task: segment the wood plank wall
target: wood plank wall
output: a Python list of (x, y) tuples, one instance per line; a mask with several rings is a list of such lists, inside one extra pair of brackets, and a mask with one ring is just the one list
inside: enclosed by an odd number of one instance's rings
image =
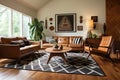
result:
[(114, 45), (114, 49), (119, 49), (120, 51), (120, 0), (106, 0), (106, 31), (107, 35), (112, 35), (114, 37), (115, 41)]

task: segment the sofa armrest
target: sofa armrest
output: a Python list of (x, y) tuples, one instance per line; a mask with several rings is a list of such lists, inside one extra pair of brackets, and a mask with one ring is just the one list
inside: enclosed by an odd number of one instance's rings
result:
[(10, 49), (15, 48), (19, 49), (21, 47), (19, 45), (7, 44), (0, 44), (0, 47), (3, 48), (3, 47), (6, 48), (12, 48)]
[(49, 43), (44, 40), (41, 40), (40, 43), (42, 49), (44, 44)]
[(81, 44), (84, 48), (84, 40), (82, 38), (81, 43)]
[(11, 59), (20, 57), (21, 53), (20, 55), (20, 46), (18, 45), (4, 44), (0, 44), (0, 58), (11, 58)]
[(30, 41), (32, 40), (29, 41), (31, 45), (32, 44), (40, 45), (42, 43), (39, 41)]
[(41, 41), (29, 41), (31, 45), (37, 45), (40, 49), (41, 47)]

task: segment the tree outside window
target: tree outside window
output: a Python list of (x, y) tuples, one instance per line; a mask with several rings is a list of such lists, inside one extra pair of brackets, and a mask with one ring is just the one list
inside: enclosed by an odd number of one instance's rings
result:
[(0, 5), (0, 36), (7, 36), (5, 37), (9, 36), (9, 18), (10, 14), (9, 16), (9, 10), (6, 8)]

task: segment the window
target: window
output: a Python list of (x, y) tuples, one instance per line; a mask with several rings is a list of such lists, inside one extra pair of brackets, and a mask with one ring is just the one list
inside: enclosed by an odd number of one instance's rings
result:
[(31, 22), (31, 19), (27, 16), (24, 15), (23, 18), (23, 35), (27, 37), (28, 38), (30, 38), (30, 34), (27, 32), (29, 32), (29, 28), (28, 23)]
[(13, 11), (12, 16), (12, 21), (13, 19), (12, 23), (13, 27), (13, 33), (12, 31), (13, 35), (14, 36), (20, 36), (20, 27), (23, 27), (19, 24), (21, 23), (21, 18), (20, 20), (21, 14), (19, 12)]
[(1, 25), (0, 32), (0, 36), (10, 37), (23, 36), (28, 37), (26, 38), (30, 39), (29, 30), (29, 28), (28, 23), (31, 22), (31, 17), (19, 12), (14, 10), (1, 5), (0, 6), (0, 27)]
[(10, 17), (9, 12), (10, 10), (6, 8), (1, 5), (0, 6), (0, 36), (7, 36), (5, 37), (9, 36), (9, 15)]

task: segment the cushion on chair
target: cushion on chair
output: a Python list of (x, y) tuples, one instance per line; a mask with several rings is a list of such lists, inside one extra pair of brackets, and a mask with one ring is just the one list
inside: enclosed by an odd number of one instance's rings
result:
[(112, 40), (112, 36), (103, 36), (99, 46), (109, 47)]
[(107, 52), (108, 48), (100, 47), (98, 47), (99, 52), (100, 51)]
[(106, 54), (107, 53), (106, 50), (105, 50), (101, 48), (102, 49), (94, 48), (93, 47), (92, 52), (95, 54), (99, 53), (99, 55), (102, 54)]
[(86, 46), (84, 47), (85, 51), (92, 51), (92, 48), (88, 46)]

